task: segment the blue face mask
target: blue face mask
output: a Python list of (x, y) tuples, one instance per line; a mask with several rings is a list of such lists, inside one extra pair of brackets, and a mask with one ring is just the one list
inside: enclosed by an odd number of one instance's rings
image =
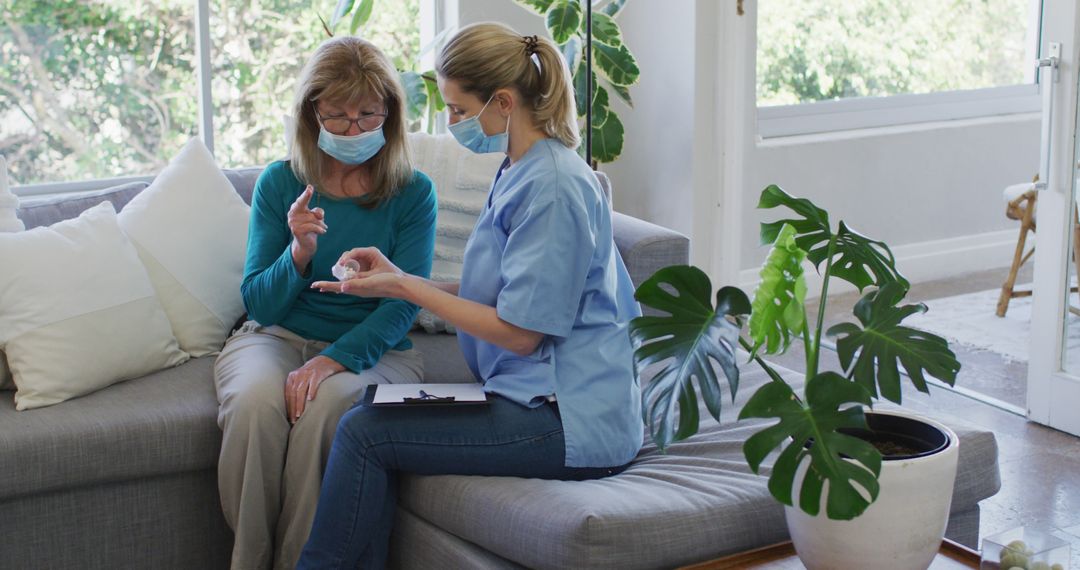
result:
[(331, 133), (320, 125), (320, 133), (318, 143), (319, 148), (332, 157), (345, 164), (356, 165), (364, 163), (376, 154), (385, 144), (385, 140), (382, 128), (352, 136), (344, 135), (338, 135)]
[(494, 96), (492, 96), (477, 115), (448, 126), (449, 131), (461, 145), (475, 153), (486, 153), (501, 152), (505, 153), (508, 147), (508, 138), (509, 116), (507, 120), (507, 128), (504, 132), (493, 135), (485, 135), (479, 121), (479, 117), (490, 103)]

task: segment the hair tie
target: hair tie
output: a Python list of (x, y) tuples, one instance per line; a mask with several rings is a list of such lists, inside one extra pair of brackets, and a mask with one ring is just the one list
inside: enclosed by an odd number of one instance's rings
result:
[(525, 51), (526, 55), (531, 56), (536, 54), (539, 43), (539, 38), (535, 35), (530, 36), (523, 36), (522, 40), (525, 44)]

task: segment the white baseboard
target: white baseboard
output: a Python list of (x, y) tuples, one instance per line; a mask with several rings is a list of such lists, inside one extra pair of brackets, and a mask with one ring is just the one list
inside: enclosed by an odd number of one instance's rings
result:
[[(900, 272), (913, 283), (949, 278), (973, 272), (996, 268), (1007, 268), (1011, 263), (1018, 237), (1018, 228), (931, 241), (908, 244), (892, 248)], [(758, 283), (760, 267), (740, 270), (740, 287), (750, 296)], [(817, 297), (820, 293), (822, 278), (808, 261), (805, 266), (808, 287), (807, 298)], [(855, 291), (855, 287), (842, 280), (830, 279), (829, 295)], [(1028, 236), (1028, 248), (1034, 245), (1034, 236)], [(1006, 277), (1003, 270), (1002, 279)]]

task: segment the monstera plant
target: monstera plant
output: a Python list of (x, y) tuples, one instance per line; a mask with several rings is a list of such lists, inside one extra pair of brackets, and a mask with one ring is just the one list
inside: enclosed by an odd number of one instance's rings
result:
[[(737, 417), (778, 420), (748, 438), (742, 449), (752, 471), (758, 472), (767, 456), (779, 448), (768, 482), (770, 493), (780, 502), (793, 507), (793, 490), (798, 486), (799, 508), (811, 516), (818, 515), (827, 480), (826, 514), (829, 519), (849, 520), (862, 514), (878, 495), (882, 455), (873, 445), (851, 433), (867, 429), (865, 410), (878, 398), (901, 403), (902, 369), (918, 391), (928, 392), (927, 375), (952, 385), (961, 366), (943, 338), (902, 325), (904, 318), (927, 310), (923, 304), (902, 304), (910, 286), (897, 270), (894, 257), (886, 244), (864, 236), (842, 222), (832, 227), (826, 211), (773, 185), (763, 190), (758, 208), (786, 207), (794, 216), (761, 225), (762, 242), (773, 245), (752, 300), (737, 287), (720, 287), (713, 303), (711, 282), (702, 270), (689, 266), (670, 266), (659, 271), (636, 290), (639, 302), (667, 315), (638, 317), (630, 324), (638, 373), (655, 364), (659, 370), (643, 390), (643, 413), (654, 440), (661, 449), (698, 431), (698, 398), (702, 398), (709, 413), (719, 421), (724, 393), (718, 375), (722, 373), (733, 401), (739, 386), (740, 347), (771, 379), (751, 396)], [(841, 372), (818, 371), (829, 282), (836, 278), (849, 282), (863, 294), (852, 311), (857, 321), (838, 324), (824, 332), (835, 340)], [(806, 356), (806, 387), (800, 395), (761, 356), (783, 353), (797, 337), (802, 339)], [(806, 285), (803, 260), (809, 260), (824, 277), (815, 326), (810, 326), (805, 308)], [(795, 481), (798, 466), (808, 460), (810, 464), (801, 482)]]

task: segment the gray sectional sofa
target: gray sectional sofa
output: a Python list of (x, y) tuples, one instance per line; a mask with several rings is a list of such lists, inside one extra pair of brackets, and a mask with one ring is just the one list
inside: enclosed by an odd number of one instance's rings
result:
[[(215, 474), (220, 442), (210, 358), (202, 358), (48, 408), (16, 412), (9, 392), (0, 396), (0, 568), (61, 569), (226, 568), (232, 539), (219, 508)], [(782, 508), (767, 494), (765, 478), (751, 474), (742, 459), (741, 444), (756, 428), (751, 422), (732, 424), (738, 407), (765, 377), (756, 371), (745, 373), (738, 402), (726, 409), (722, 425), (707, 419), (700, 434), (661, 453), (649, 443), (626, 473), (601, 481), (571, 482), (452, 476), (408, 477), (403, 482), (393, 537), (392, 564), (401, 568), (670, 568), (786, 539)], [(999, 486), (996, 445), (993, 434), (943, 419), (961, 435), (960, 466), (947, 536), (974, 547), (978, 538), (979, 501), (994, 494)], [(662, 266), (687, 262), (689, 243), (682, 235), (618, 213), (614, 221), (616, 243), (637, 284)], [(52, 224), (108, 198), (119, 209), (147, 184), (141, 181), (88, 196), (25, 204), (19, 214), (28, 227)], [(412, 340), (424, 355), (428, 382), (451, 382), (471, 379), (453, 336), (415, 332)], [(248, 201), (259, 169), (225, 171), (238, 192)]]

